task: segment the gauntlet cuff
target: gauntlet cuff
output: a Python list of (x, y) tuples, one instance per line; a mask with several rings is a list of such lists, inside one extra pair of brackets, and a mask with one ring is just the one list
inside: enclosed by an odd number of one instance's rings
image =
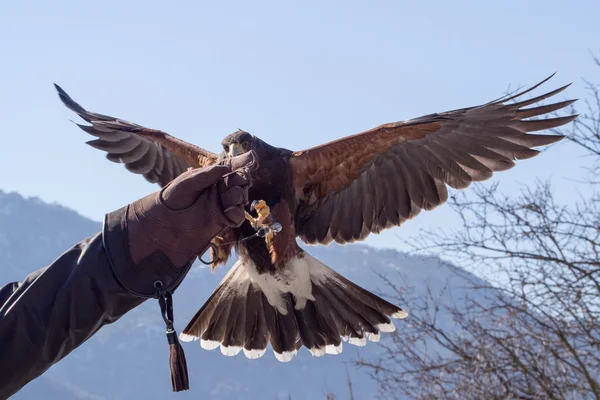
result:
[(114, 275), (121, 285), (129, 292), (140, 297), (149, 298), (156, 298), (156, 291), (155, 282), (161, 281), (166, 291), (173, 292), (179, 285), (191, 267), (193, 260), (182, 268), (176, 268), (165, 254), (158, 250), (141, 260), (138, 264), (134, 264), (131, 258), (127, 230), (127, 213), (130, 205), (109, 213), (105, 217), (102, 233), (104, 246)]

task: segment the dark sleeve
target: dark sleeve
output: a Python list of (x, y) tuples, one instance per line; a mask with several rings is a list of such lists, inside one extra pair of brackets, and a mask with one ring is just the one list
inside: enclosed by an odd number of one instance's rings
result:
[[(165, 282), (165, 287), (172, 290), (180, 283), (190, 266), (183, 270), (175, 270), (159, 256), (148, 259), (142, 266), (132, 266), (127, 252), (126, 227), (126, 208), (107, 214), (102, 232), (80, 242), (64, 253), (48, 266), (30, 274), (22, 282), (10, 283), (0, 290), (0, 399), (7, 399), (32, 380), (36, 378), (87, 340), (103, 326), (112, 323), (153, 295), (151, 288), (157, 279)], [(128, 282), (138, 281), (132, 288), (127, 286)]]

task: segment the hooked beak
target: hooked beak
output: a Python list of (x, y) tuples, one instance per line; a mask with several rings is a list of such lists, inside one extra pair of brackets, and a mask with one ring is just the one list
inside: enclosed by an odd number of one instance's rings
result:
[(228, 156), (230, 157), (234, 157), (240, 154), (240, 153), (238, 150), (238, 145), (236, 144), (231, 144), (229, 147)]

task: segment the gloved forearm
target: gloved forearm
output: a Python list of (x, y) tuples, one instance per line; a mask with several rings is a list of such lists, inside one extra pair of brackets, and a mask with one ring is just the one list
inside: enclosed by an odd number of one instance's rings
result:
[(247, 190), (251, 183), (248, 168), (255, 165), (253, 153), (227, 160), (223, 164), (184, 173), (163, 189), (120, 209), (106, 215), (102, 232), (75, 245), (48, 266), (31, 274), (20, 284), (11, 283), (0, 290), (0, 399), (7, 399), (87, 340), (104, 325), (115, 321), (132, 309), (157, 294), (155, 284), (170, 295), (184, 278), (195, 257), (205, 250), (214, 236), (227, 227), (240, 225), (244, 220), (243, 208), (247, 201)]
[[(42, 374), (49, 368), (87, 340), (102, 326), (115, 321), (145, 300), (126, 291), (116, 280), (110, 267), (102, 241), (102, 234), (97, 234), (71, 248), (48, 266), (31, 274), (19, 285), (9, 284), (4, 288), (4, 303), (0, 305), (0, 399), (5, 399), (17, 392), (25, 385)], [(5, 298), (10, 290), (12, 295)]]

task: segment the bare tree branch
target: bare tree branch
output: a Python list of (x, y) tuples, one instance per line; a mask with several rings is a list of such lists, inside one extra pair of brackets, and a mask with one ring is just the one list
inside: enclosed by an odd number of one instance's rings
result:
[[(412, 306), (408, 322), (392, 336), (392, 340), (379, 343), (384, 351), (376, 359), (357, 359), (356, 364), (365, 369), (379, 385), (381, 397), (395, 399), (600, 399), (600, 194), (596, 189), (600, 167), (600, 85), (585, 81), (588, 94), (580, 117), (564, 131), (557, 130), (585, 151), (590, 161), (589, 175), (583, 182), (587, 193), (573, 204), (558, 204), (551, 182), (539, 182), (513, 199), (503, 195), (496, 185), (475, 185), (468, 194), (460, 193), (451, 197), (448, 203), (460, 218), (463, 225), (449, 232), (427, 231), (410, 243), (415, 253), (442, 256), (490, 278), (486, 281), (452, 266), (453, 275), (469, 288), (458, 290), (450, 279), (441, 291), (427, 287), (425, 298), (417, 297), (408, 282), (382, 277), (395, 294), (395, 301)], [(600, 69), (600, 58), (594, 56), (593, 60)]]

